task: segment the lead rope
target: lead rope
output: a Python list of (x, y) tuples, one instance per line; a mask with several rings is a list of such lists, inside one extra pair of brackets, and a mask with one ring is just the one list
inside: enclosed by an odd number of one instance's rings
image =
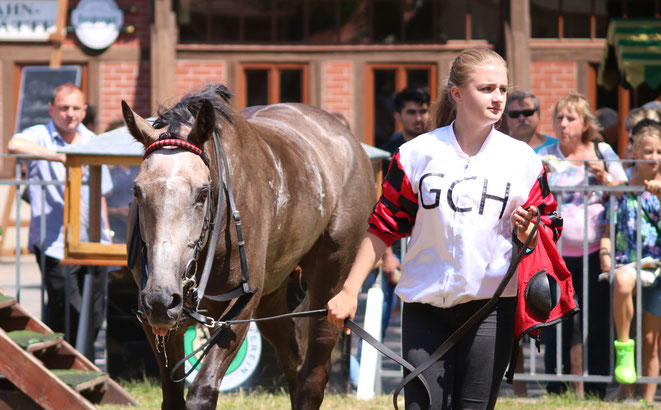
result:
[[(175, 364), (171, 371), (171, 380), (177, 383), (186, 379), (198, 366), (214, 345), (218, 344), (223, 329), (233, 324), (243, 324), (253, 322), (259, 322), (294, 317), (313, 317), (326, 316), (328, 312), (327, 308), (309, 311), (295, 312), (269, 317), (253, 319), (233, 320), (218, 322), (219, 327), (209, 338), (206, 342)], [(344, 325), (384, 355), (410, 371), (413, 372), (417, 368), (376, 339), (351, 319), (346, 319)], [(196, 355), (199, 351), (203, 351), (200, 356), (187, 372), (180, 378), (176, 380), (173, 376), (177, 369)], [(415, 376), (421, 381), (427, 393), (431, 405), (432, 399), (429, 386), (426, 380), (422, 374)]]

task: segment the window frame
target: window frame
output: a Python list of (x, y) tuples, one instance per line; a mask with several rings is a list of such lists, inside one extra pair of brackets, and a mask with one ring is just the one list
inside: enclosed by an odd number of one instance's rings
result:
[(301, 83), (302, 103), (306, 104), (310, 104), (309, 68), (309, 64), (305, 63), (242, 63), (238, 65), (237, 82), (237, 106), (239, 109), (247, 107), (247, 91), (248, 89), (246, 71), (255, 69), (267, 71), (268, 81), (267, 104), (275, 104), (280, 102), (280, 72), (284, 70), (291, 70), (300, 69), (302, 73), (301, 77), (302, 85)]
[[(365, 86), (365, 106), (364, 143), (374, 146), (374, 86), (374, 74), (375, 70), (395, 70), (395, 90), (400, 91), (407, 87), (407, 70), (428, 70), (430, 104), (436, 100), (438, 84), (438, 68), (436, 63), (404, 63), (400, 64), (394, 63), (366, 63)], [(397, 123), (394, 130), (398, 131), (401, 130), (401, 125)]]

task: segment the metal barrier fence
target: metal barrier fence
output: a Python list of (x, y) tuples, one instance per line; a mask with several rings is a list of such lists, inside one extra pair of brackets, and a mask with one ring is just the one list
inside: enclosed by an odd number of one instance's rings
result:
[[(589, 298), (588, 250), (587, 238), (584, 238), (583, 249), (584, 253), (583, 264), (583, 303), (580, 307), (582, 312), (583, 348), (583, 374), (579, 375), (561, 373), (561, 367), (563, 350), (561, 326), (557, 326), (556, 342), (558, 347), (556, 354), (556, 368), (559, 369), (555, 374), (541, 373), (537, 371), (537, 362), (543, 356), (537, 351), (534, 340), (530, 340), (527, 369), (524, 373), (515, 373), (515, 380), (542, 382), (548, 381), (574, 382), (579, 381), (609, 383), (614, 381), (614, 348), (612, 342), (615, 338), (614, 325), (610, 308), (610, 328), (609, 375), (596, 375), (588, 373), (587, 358), (590, 347), (587, 343), (589, 310), (588, 305)], [(37, 286), (23, 285), (21, 281), (21, 228), (20, 192), (22, 186), (39, 185), (41, 194), (38, 199), (44, 208), (47, 187), (53, 185), (62, 185), (65, 181), (34, 182), (21, 179), (21, 164), (17, 161), (14, 179), (0, 180), (0, 185), (15, 187), (17, 192), (15, 208), (16, 232), (16, 249), (15, 254), (16, 284), (14, 288), (16, 297), (20, 303), (21, 289), (33, 289)], [(634, 194), (639, 198), (646, 188), (639, 186), (604, 186), (585, 185), (574, 187), (550, 186), (553, 193), (572, 192), (583, 192), (585, 204), (591, 192), (606, 192), (610, 194), (610, 216), (611, 254), (615, 255), (614, 195), (623, 194)], [(642, 304), (641, 297), (636, 297), (635, 308), (636, 350), (635, 354), (637, 374), (642, 374)], [(641, 266), (641, 226), (642, 210), (639, 199), (636, 221), (637, 231), (637, 278), (640, 278)], [(638, 376), (637, 383), (661, 382), (661, 377), (644, 377)], [(41, 290), (41, 314), (44, 318), (45, 306), (45, 286), (42, 279)], [(42, 243), (45, 236), (46, 216), (42, 213), (40, 221)], [(35, 159), (44, 157), (5, 155), (0, 154), (0, 157), (27, 159)], [(587, 234), (588, 222), (587, 207), (584, 207), (584, 229)], [(641, 280), (636, 280), (636, 295), (642, 295)], [(612, 285), (615, 264), (613, 262), (610, 274), (611, 290), (610, 295), (612, 304)], [(559, 211), (562, 206), (559, 195), (555, 195), (559, 203)], [(79, 332), (85, 332), (84, 326), (79, 326)], [(584, 161), (586, 174), (589, 161)], [(558, 244), (559, 249), (562, 249), (562, 237)], [(42, 252), (42, 267), (45, 262), (45, 256)], [(403, 242), (402, 258), (405, 252), (405, 242)], [(67, 316), (67, 329), (69, 329), (69, 321)], [(31, 198), (32, 202), (38, 198)]]
[[(556, 374), (538, 373), (536, 369), (536, 362), (542, 355), (538, 352), (533, 340), (529, 340), (528, 368), (525, 373), (515, 373), (515, 380), (531, 381), (590, 382), (597, 382), (606, 383), (615, 382), (614, 375), (614, 359), (615, 355), (613, 342), (616, 338), (613, 318), (613, 283), (615, 268), (615, 261), (613, 257), (609, 274), (610, 291), (609, 296), (610, 305), (607, 311), (610, 325), (609, 332), (609, 356), (603, 360), (609, 360), (609, 370), (608, 375), (597, 375), (589, 373), (588, 364), (588, 358), (590, 347), (587, 342), (588, 334), (588, 321), (590, 316), (589, 305), (589, 287), (588, 281), (596, 279), (589, 276), (588, 261), (588, 207), (583, 205), (583, 225), (584, 231), (583, 246), (582, 305), (580, 306), (582, 318), (582, 364), (583, 374), (575, 375), (561, 372), (563, 348), (562, 337), (562, 326), (556, 325), (556, 348), (555, 362)], [(636, 293), (634, 310), (635, 326), (635, 365), (638, 376), (635, 383), (656, 383), (661, 382), (661, 377), (642, 377), (642, 311), (642, 286), (640, 278), (641, 271), (642, 247), (641, 232), (642, 210), (640, 196), (645, 190), (645, 186), (636, 186), (624, 185), (617, 186), (587, 185), (587, 177), (583, 186), (568, 187), (554, 186), (549, 187), (558, 201), (558, 212), (561, 217), (562, 197), (559, 193), (572, 192), (583, 192), (583, 203), (587, 205), (589, 193), (602, 192), (608, 193), (611, 249), (610, 253), (614, 258), (616, 244), (615, 237), (616, 233), (615, 218), (615, 199), (617, 195), (628, 194), (634, 194), (637, 200), (636, 231)], [(589, 175), (588, 166), (589, 161), (583, 161), (585, 175)], [(558, 249), (562, 252), (562, 236), (558, 243)], [(651, 161), (630, 161), (632, 163)]]

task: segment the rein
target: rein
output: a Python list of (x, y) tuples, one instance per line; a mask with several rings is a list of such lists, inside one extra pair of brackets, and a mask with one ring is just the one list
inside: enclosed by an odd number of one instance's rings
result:
[[(243, 324), (253, 322), (259, 322), (294, 317), (314, 317), (327, 316), (328, 309), (319, 309), (317, 310), (305, 311), (288, 313), (269, 317), (238, 320), (218, 321), (216, 325), (220, 326), (209, 338), (206, 342), (175, 364), (170, 373), (171, 380), (178, 383), (186, 379), (197, 367), (213, 346), (218, 344), (223, 329), (233, 324)], [(347, 318), (344, 323), (345, 327), (352, 331), (375, 348), (379, 352), (397, 363), (411, 372), (415, 371), (416, 367), (376, 339), (360, 326), (351, 319)], [(196, 355), (199, 351), (203, 351), (201, 355), (191, 367), (181, 378), (175, 379), (173, 376), (177, 369), (184, 365), (188, 360)], [(431, 407), (432, 399), (429, 386), (426, 380), (422, 374), (415, 375), (422, 383), (428, 395), (429, 402)], [(396, 398), (395, 400), (395, 409), (397, 409)]]

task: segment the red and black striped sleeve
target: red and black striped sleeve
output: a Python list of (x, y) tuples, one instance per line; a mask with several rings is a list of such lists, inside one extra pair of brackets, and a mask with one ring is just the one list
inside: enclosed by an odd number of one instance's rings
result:
[(400, 161), (400, 154), (398, 150), (393, 156), (382, 187), (382, 194), (369, 219), (369, 225), (368, 232), (375, 234), (390, 247), (395, 240), (403, 238), (410, 234), (414, 223), (418, 207), (418, 198), (412, 189), (410, 181), (404, 171)]
[(537, 178), (529, 194), (529, 196), (523, 207), (534, 205), (541, 211), (541, 215), (542, 221), (546, 226), (551, 228), (553, 232), (553, 237), (556, 242), (560, 237), (563, 227), (563, 223), (562, 218), (557, 215), (556, 211), (558, 205), (548, 185), (546, 169), (544, 167)]

